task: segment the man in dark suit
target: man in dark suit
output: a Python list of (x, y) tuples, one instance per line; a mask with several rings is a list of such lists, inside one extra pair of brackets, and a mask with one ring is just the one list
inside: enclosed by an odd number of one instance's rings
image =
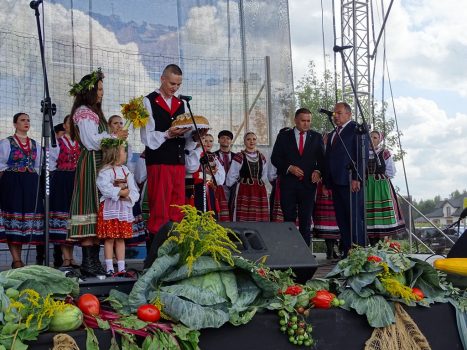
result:
[[(357, 123), (351, 120), (352, 113), (350, 105), (344, 102), (340, 102), (335, 105), (333, 119), (338, 130), (330, 133), (327, 142), (325, 156), (325, 161), (326, 165), (324, 183), (326, 187), (332, 189), (335, 212), (338, 226), (341, 234), (342, 249), (345, 258), (352, 244), (365, 245), (364, 217), (365, 213), (364, 208), (364, 201), (361, 181), (365, 178), (365, 172), (363, 167), (362, 154), (362, 139), (357, 130)], [(368, 160), (368, 144), (366, 141), (364, 150), (365, 154), (364, 157)], [(355, 170), (348, 166), (353, 162), (355, 165)], [(343, 144), (345, 144), (351, 158), (349, 158)]]
[[(225, 171), (226, 177), (227, 179), (227, 174), (230, 168), (231, 162), (235, 155), (235, 153), (231, 151), (231, 149), (233, 138), (233, 133), (229, 130), (223, 130), (218, 133), (219, 150), (214, 152), (223, 166)], [(225, 180), (223, 186), (227, 201), (229, 201), (230, 195), (230, 189), (227, 185), (226, 187)]]
[(311, 238), (311, 220), (315, 198), (316, 184), (321, 178), (321, 174), (323, 166), (324, 148), (322, 136), (317, 132), (310, 130), (311, 120), (311, 112), (305, 108), (301, 108), (296, 111), (294, 120), (296, 124), (294, 128), (283, 132), (278, 135), (272, 151), (271, 160), (272, 164), (277, 168), (277, 173), (280, 178), (280, 188), (281, 206), (285, 222), (295, 222), (298, 214), (299, 230), (305, 241), (309, 246)]

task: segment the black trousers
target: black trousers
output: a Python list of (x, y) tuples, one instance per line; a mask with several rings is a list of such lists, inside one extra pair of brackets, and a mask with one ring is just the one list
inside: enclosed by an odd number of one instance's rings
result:
[[(365, 239), (363, 223), (364, 223), (364, 215), (363, 190), (350, 194), (350, 187), (348, 186), (332, 185), (334, 207), (336, 215), (337, 224), (338, 224), (341, 236), (342, 248), (345, 256), (353, 243), (361, 246), (365, 246)], [(350, 201), (350, 195), (352, 199), (352, 204)]]
[(311, 236), (311, 220), (315, 201), (316, 185), (310, 186), (306, 186), (299, 182), (294, 182), (290, 183), (285, 181), (280, 181), (280, 193), (281, 207), (285, 222), (295, 222), (298, 216), (299, 230), (307, 245), (310, 246)]

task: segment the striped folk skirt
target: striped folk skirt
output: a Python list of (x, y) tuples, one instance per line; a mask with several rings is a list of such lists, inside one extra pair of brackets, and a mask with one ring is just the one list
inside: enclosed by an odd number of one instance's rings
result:
[(233, 221), (242, 222), (269, 222), (269, 207), (267, 193), (265, 185), (254, 179), (252, 184), (244, 183), (240, 182), (236, 184), (235, 193), (230, 194), (234, 196), (232, 203), (232, 211)]
[(328, 189), (327, 194), (323, 194), (323, 186), (320, 181), (317, 186), (316, 194), (316, 198), (313, 215), (313, 220), (314, 226), (313, 231), (313, 235), (318, 238), (327, 239), (340, 239), (340, 232), (337, 223), (333, 200), (332, 197), (332, 191)]
[(281, 208), (280, 199), (280, 179), (278, 178), (272, 184), (272, 188), (270, 196), (270, 221), (273, 222), (283, 222), (284, 220), (283, 213)]
[(230, 221), (230, 214), (227, 197), (226, 196), (224, 188), (222, 185), (218, 185), (215, 189), (215, 196), (219, 206), (218, 219), (218, 221), (222, 222), (226, 222)]
[(4, 232), (0, 232), (0, 241), (19, 245), (26, 244), (39, 245), (44, 243), (44, 220), (42, 200), (37, 201), (37, 208), (36, 201), (39, 177), (37, 173), (24, 172), (4, 171), (0, 181), (0, 200), (2, 212)]
[(88, 237), (95, 237), (98, 211), (99, 205), (99, 196), (96, 182), (97, 170), (100, 166), (102, 157), (101, 151), (90, 151), (85, 148), (82, 148), (78, 161), (75, 175), (74, 188), (71, 202), (70, 213), (70, 224), (69, 239), (76, 240), (82, 239)]
[(56, 170), (51, 173), (50, 180), (50, 203), (49, 230), (50, 242), (56, 244), (73, 244), (73, 241), (67, 240), (69, 224), (69, 212), (73, 193), (75, 177), (75, 171), (66, 171)]
[(378, 175), (370, 174), (367, 180), (367, 184), (366, 188), (367, 192), (366, 197), (367, 225), (368, 237), (378, 239), (383, 238), (386, 236), (405, 232), (405, 224), (397, 200), (395, 192), (389, 179), (384, 175)]

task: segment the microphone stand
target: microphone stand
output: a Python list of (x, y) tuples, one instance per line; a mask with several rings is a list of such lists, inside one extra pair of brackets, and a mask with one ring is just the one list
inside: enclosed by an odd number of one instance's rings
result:
[[(363, 111), (351, 74), (344, 56), (343, 50), (351, 47), (334, 47), (333, 50), (339, 52), (347, 75), (349, 79), (351, 87), (355, 100), (357, 104), (358, 110), (362, 120), (362, 124), (357, 124), (356, 132), (360, 135), (361, 143), (361, 149), (362, 169), (366, 174), (366, 149), (365, 145), (366, 141), (366, 138), (368, 138), (376, 162), (378, 166), (381, 166), (379, 158), (376, 154), (375, 149), (371, 140), (369, 133), (368, 127), (364, 116)], [(365, 245), (368, 245), (368, 239), (366, 221), (366, 181), (361, 181), (362, 185), (361, 189), (363, 192), (363, 207), (364, 211), (363, 220), (363, 228), (365, 240)]]
[(52, 141), (52, 147), (56, 147), (56, 142), (55, 135), (53, 131), (53, 116), (56, 112), (56, 105), (52, 103), (49, 92), (48, 80), (47, 76), (45, 56), (40, 20), (39, 6), (42, 1), (31, 1), (30, 6), (35, 12), (41, 58), (44, 83), (44, 91), (45, 95), (44, 100), (41, 101), (41, 113), (43, 114), (42, 133), (42, 137), (44, 141), (43, 145), (43, 149), (45, 149), (45, 157), (41, 157), (42, 161), (41, 164), (41, 174), (45, 174), (44, 189), (44, 235), (45, 239), (44, 246), (44, 262), (45, 266), (49, 266), (49, 233), (50, 193), (49, 154), (50, 138)]
[[(197, 136), (202, 149), (203, 154), (203, 158), (207, 161), (205, 163), (207, 164), (213, 180), (214, 185), (217, 186), (217, 183), (213, 173), (213, 171), (211, 166), (203, 143), (201, 139), (200, 132), (195, 120), (194, 116), (192, 112), (190, 104), (188, 100), (185, 100), (192, 120), (192, 122), (195, 128), (195, 133)], [(204, 159), (202, 162), (200, 158), (200, 164), (202, 165), (203, 181), (203, 212), (207, 212), (207, 204), (206, 195), (207, 197), (206, 188), (206, 171), (204, 163), (203, 165)]]

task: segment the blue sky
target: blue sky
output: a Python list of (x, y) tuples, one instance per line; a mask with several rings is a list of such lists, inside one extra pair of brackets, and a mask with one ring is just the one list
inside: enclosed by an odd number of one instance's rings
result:
[[(448, 197), (451, 192), (467, 188), (467, 167), (464, 160), (464, 153), (467, 147), (467, 66), (465, 59), (467, 55), (467, 39), (464, 34), (467, 30), (467, 24), (464, 17), (467, 12), (467, 3), (450, 0), (443, 1), (429, 0), (403, 0), (395, 1), (388, 20), (386, 35), (386, 48), (399, 126), (404, 135), (400, 140), (407, 154), (405, 161), (410, 194), (418, 200), (432, 198), (437, 195)], [(302, 77), (310, 60), (315, 62), (319, 71), (323, 69), (323, 60), (320, 0), (289, 0), (290, 13), (292, 52), (295, 84)], [(332, 52), (333, 39), (331, 1), (322, 1), (324, 5), (325, 47), (328, 55)], [(402, 164), (397, 162), (398, 173), (392, 183), (401, 189), (401, 193), (406, 194)], [(377, 98), (381, 97), (381, 67), (376, 74)], [(375, 18), (375, 27), (380, 28), (380, 20)], [(390, 98), (388, 86), (386, 84), (386, 99)], [(335, 0), (336, 6), (340, 5), (340, 1)]]

